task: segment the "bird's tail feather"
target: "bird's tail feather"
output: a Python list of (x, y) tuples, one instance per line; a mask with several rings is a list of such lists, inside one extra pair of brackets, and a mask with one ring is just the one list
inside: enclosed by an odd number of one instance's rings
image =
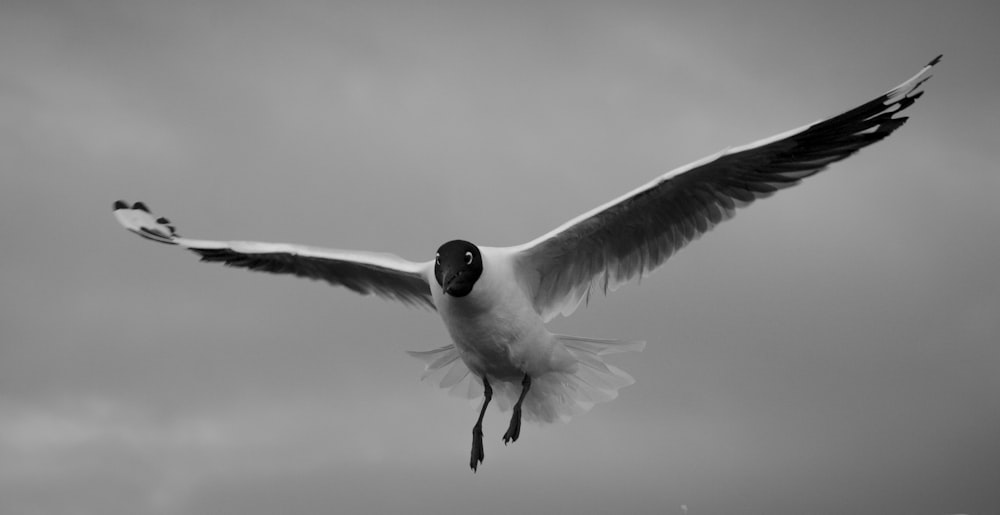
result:
[(425, 370), (421, 377), (421, 381), (426, 381), (448, 390), (450, 394), (467, 399), (474, 399), (482, 396), (483, 390), (481, 381), (472, 374), (460, 357), (458, 350), (453, 344), (451, 344), (429, 351), (407, 351), (407, 353), (425, 363)]
[[(617, 397), (619, 389), (634, 383), (633, 379), (628, 373), (604, 361), (603, 356), (608, 354), (643, 350), (645, 342), (600, 339), (562, 335), (554, 335), (575, 360), (575, 365), (563, 371), (553, 371), (532, 379), (531, 386), (522, 406), (524, 420), (540, 422), (569, 421), (572, 417), (587, 412), (597, 403), (610, 401)], [(437, 385), (460, 397), (477, 400), (483, 395), (482, 379), (470, 373), (453, 344), (430, 351), (408, 353), (425, 362), (426, 366), (422, 379)], [(509, 411), (519, 396), (522, 388), (520, 382), (490, 381), (494, 394), (493, 399), (502, 411)]]
[[(524, 418), (529, 421), (549, 423), (558, 420), (566, 423), (573, 417), (588, 412), (595, 404), (617, 399), (619, 389), (634, 383), (634, 379), (626, 372), (604, 361), (603, 355), (621, 352), (642, 351), (646, 342), (601, 339), (563, 335), (554, 335), (576, 361), (576, 365), (564, 371), (554, 371), (532, 379), (531, 388), (522, 405)], [(505, 410), (512, 406), (520, 394), (520, 384), (503, 383), (501, 395), (493, 388), (500, 407)]]

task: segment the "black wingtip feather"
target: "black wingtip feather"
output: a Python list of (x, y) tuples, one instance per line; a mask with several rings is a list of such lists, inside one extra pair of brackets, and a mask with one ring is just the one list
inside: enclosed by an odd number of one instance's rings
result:
[(922, 97), (925, 92), (923, 90), (915, 92), (914, 94), (908, 96), (900, 101), (900, 110), (904, 109), (915, 102), (918, 99)]
[(933, 66), (939, 63), (943, 56), (943, 54), (940, 54), (927, 64), (927, 66)]
[(133, 204), (132, 209), (138, 209), (146, 212), (151, 214), (150, 210), (148, 208), (143, 202), (137, 202)]
[(116, 211), (120, 209), (128, 209), (129, 207), (127, 203), (122, 200), (118, 200), (114, 202), (113, 207), (113, 211)]

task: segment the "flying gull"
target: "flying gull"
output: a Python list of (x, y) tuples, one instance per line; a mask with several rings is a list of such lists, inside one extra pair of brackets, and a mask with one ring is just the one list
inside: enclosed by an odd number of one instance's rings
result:
[(487, 407), (494, 396), (503, 411), (513, 409), (504, 444), (518, 440), (523, 419), (541, 422), (563, 421), (589, 410), (596, 403), (615, 399), (619, 389), (635, 382), (626, 372), (605, 362), (605, 354), (641, 350), (646, 343), (570, 336), (550, 332), (545, 324), (558, 314), (568, 316), (596, 290), (606, 292), (657, 268), (682, 247), (755, 200), (791, 186), (891, 134), (908, 120), (899, 114), (923, 95), (920, 89), (940, 55), (908, 80), (873, 100), (838, 115), (746, 145), (728, 149), (666, 173), (632, 191), (591, 210), (525, 244), (511, 247), (488, 247), (457, 239), (442, 244), (431, 261), (414, 262), (389, 254), (262, 242), (201, 240), (181, 237), (167, 219), (155, 217), (143, 203), (114, 202), (114, 215), (125, 228), (145, 238), (191, 250), (207, 261), (255, 270), (324, 280), (362, 294), (370, 294), (437, 311), (454, 343), (434, 350), (410, 353), (426, 362), (426, 372), (442, 387), (467, 396), (484, 396), (474, 429), (470, 465), (474, 472), (483, 460), (482, 422)]

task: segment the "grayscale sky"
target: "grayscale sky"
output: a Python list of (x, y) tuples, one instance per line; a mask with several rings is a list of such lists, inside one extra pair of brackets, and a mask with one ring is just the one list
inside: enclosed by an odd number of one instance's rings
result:
[[(996, 2), (776, 1), (583, 2), (67, 1), (11, 0), (0, 6), (0, 513), (18, 515), (635, 513), (639, 514), (1000, 514), (1000, 204), (997, 6)], [(880, 94), (911, 76), (938, 53), (945, 54), (908, 124), (888, 139), (790, 190), (756, 204), (677, 254), (658, 272), (551, 324), (560, 333), (648, 340), (647, 351), (612, 360), (638, 379), (620, 397), (567, 424), (526, 425), (519, 443), (502, 446), (507, 416), (491, 410), (486, 417), (486, 462), (475, 476), (466, 465), (476, 406), (419, 381), (422, 364), (403, 353), (447, 344), (445, 328), (434, 314), (314, 282), (199, 264), (193, 255), (135, 238), (115, 224), (110, 205), (119, 198), (144, 201), (191, 237), (289, 242), (392, 252), (414, 260), (429, 260), (440, 243), (458, 237), (489, 245), (519, 244), (678, 165), (837, 113)]]

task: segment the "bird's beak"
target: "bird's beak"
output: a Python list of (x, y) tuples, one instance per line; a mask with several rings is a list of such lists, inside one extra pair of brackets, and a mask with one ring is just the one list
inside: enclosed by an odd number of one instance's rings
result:
[(442, 288), (445, 293), (450, 295), (452, 286), (459, 277), (460, 275), (458, 272), (446, 271), (442, 283)]

